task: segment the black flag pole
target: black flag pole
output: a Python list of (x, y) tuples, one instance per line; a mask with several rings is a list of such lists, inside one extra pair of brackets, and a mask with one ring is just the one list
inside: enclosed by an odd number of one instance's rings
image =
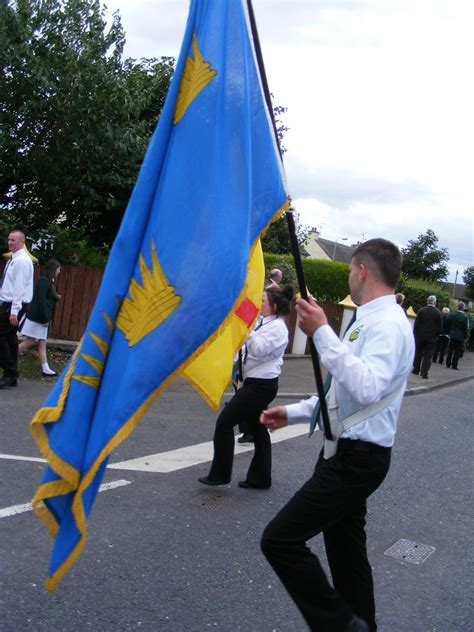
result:
[[(283, 163), (282, 153), (276, 126), (271, 98), (262, 55), (258, 34), (255, 17), (251, 0), (247, 0), (248, 12), (257, 61), (263, 88), (265, 99), (272, 123), (276, 142)], [(333, 439), (330, 423), (321, 369), (317, 352), (313, 339), (309, 337), (311, 355), (320, 406), (320, 411), (323, 424), (324, 432), (325, 437), (329, 440)], [(288, 227), (290, 241), (298, 283), (300, 294), (303, 299), (308, 300), (308, 296), (302, 263), (301, 255), (297, 238), (293, 213), (293, 209), (290, 204), (289, 210), (285, 213)]]

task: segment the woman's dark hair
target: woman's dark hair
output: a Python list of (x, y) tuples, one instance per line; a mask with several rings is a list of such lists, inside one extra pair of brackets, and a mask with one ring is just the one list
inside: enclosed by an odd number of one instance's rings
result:
[(275, 308), (275, 315), (285, 315), (289, 314), (292, 300), (294, 296), (294, 291), (291, 285), (286, 285), (282, 287), (270, 286), (264, 290), (266, 294), (270, 305)]
[(48, 279), (48, 288), (53, 284), (55, 275), (57, 269), (61, 267), (60, 262), (54, 259), (49, 259), (45, 265), (45, 275)]

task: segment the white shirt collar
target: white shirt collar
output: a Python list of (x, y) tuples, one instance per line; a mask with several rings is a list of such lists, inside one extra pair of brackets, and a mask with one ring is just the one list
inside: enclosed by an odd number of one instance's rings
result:
[(380, 309), (388, 307), (396, 304), (396, 299), (394, 294), (389, 295), (385, 295), (372, 300), (365, 304), (357, 307), (357, 320), (361, 317), (369, 314)]

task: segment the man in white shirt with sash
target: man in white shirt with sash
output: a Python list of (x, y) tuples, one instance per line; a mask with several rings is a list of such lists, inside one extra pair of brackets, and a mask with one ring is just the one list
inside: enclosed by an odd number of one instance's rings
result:
[[(297, 300), (299, 326), (307, 335), (312, 336), (322, 362), (333, 377), (331, 392), (336, 408), (332, 411), (331, 426), (338, 441), (325, 442), (312, 476), (268, 525), (262, 537), (262, 550), (313, 631), (372, 632), (376, 630), (374, 594), (371, 567), (367, 557), (365, 528), (366, 500), (382, 482), (388, 472), (399, 412), (414, 354), (413, 334), (405, 314), (393, 295), (401, 274), (401, 253), (395, 245), (385, 239), (372, 239), (358, 246), (354, 251), (349, 270), (349, 283), (352, 299), (358, 306), (355, 322), (350, 326), (341, 341), (329, 326), (323, 311), (314, 301)], [(261, 421), (270, 431), (295, 422), (309, 421), (318, 400), (314, 397), (296, 404), (272, 408), (262, 412)], [(322, 531), (333, 582), (332, 588), (317, 558), (305, 543)]]
[(13, 230), (8, 237), (8, 245), (12, 255), (6, 264), (0, 280), (0, 367), (3, 368), (4, 374), (0, 381), (0, 388), (17, 385), (18, 369), (17, 365), (18, 351), (18, 345), (17, 332), (18, 324), (27, 306), (31, 301), (33, 294), (33, 281), (34, 275), (33, 264), (25, 249), (25, 235), (20, 230)]

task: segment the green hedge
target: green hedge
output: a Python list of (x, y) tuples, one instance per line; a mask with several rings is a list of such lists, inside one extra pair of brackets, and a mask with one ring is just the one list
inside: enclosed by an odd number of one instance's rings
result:
[[(349, 294), (348, 277), (349, 264), (327, 260), (303, 258), (303, 268), (307, 286), (311, 293), (318, 299), (336, 303), (343, 299)], [(405, 296), (404, 308), (412, 307), (416, 313), (427, 304), (427, 297), (434, 294), (437, 298), (437, 305), (439, 309), (450, 306), (450, 296), (443, 286), (421, 280), (409, 279), (402, 275), (397, 292), (402, 292)], [(264, 253), (265, 273), (267, 279), (272, 268), (280, 268), (283, 273), (283, 283), (289, 283), (297, 290), (297, 280), (292, 256)]]
[[(349, 294), (348, 277), (348, 264), (326, 260), (312, 259), (303, 259), (303, 269), (307, 287), (314, 296), (320, 300), (326, 300), (330, 302), (337, 302), (343, 299)], [(289, 283), (298, 291), (296, 275), (292, 256), (264, 253), (265, 271), (265, 276), (268, 279), (271, 268), (279, 268), (283, 273), (283, 284)]]
[(437, 299), (437, 306), (440, 310), (444, 307), (450, 307), (450, 298), (448, 293), (443, 286), (434, 283), (430, 283), (426, 281), (414, 279), (409, 279), (402, 275), (397, 291), (403, 293), (405, 296), (404, 308), (412, 307), (416, 313), (427, 304), (427, 298), (431, 295), (435, 295)]

